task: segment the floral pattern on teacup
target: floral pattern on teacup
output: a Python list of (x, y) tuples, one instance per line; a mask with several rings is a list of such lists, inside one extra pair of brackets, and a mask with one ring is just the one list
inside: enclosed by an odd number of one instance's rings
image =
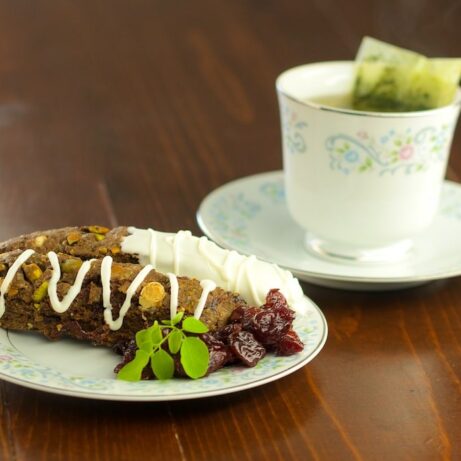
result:
[(376, 171), (380, 174), (393, 174), (400, 170), (407, 174), (425, 171), (432, 163), (444, 161), (450, 137), (449, 124), (438, 127), (426, 127), (415, 132), (410, 128), (403, 131), (392, 129), (381, 136), (376, 138), (365, 131), (359, 131), (355, 135), (339, 134), (327, 138), (325, 145), (330, 155), (330, 168), (348, 174), (355, 172), (362, 173), (370, 171)]
[(286, 150), (291, 154), (304, 154), (307, 150), (307, 145), (305, 139), (305, 131), (307, 128), (307, 123), (300, 119), (299, 115), (288, 106), (285, 106), (282, 112), (282, 122), (283, 140)]
[(252, 219), (261, 209), (260, 204), (252, 202), (241, 192), (236, 194), (232, 194), (226, 197), (222, 197), (214, 202), (210, 210), (210, 217), (214, 230), (227, 239), (244, 246), (248, 241), (247, 228), (248, 221)]

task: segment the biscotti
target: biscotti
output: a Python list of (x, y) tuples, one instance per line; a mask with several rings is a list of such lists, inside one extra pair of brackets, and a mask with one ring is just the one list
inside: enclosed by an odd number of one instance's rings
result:
[(157, 272), (152, 266), (142, 266), (138, 264), (114, 262), (109, 255), (104, 258), (84, 261), (72, 255), (57, 254), (52, 252), (45, 256), (30, 249), (24, 251), (18, 250), (0, 254), (0, 280), (1, 284), (0, 303), (0, 327), (17, 330), (37, 330), (53, 340), (65, 336), (89, 340), (95, 344), (110, 345), (133, 338), (134, 333), (150, 325), (156, 320), (168, 319), (173, 314), (172, 310), (184, 311), (186, 315), (196, 315), (213, 331), (225, 325), (234, 309), (247, 304), (240, 296), (217, 287), (212, 281), (204, 281)]

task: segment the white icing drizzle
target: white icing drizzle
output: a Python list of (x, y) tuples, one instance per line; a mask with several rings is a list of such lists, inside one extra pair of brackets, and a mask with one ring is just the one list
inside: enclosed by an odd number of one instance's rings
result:
[[(234, 282), (232, 285), (232, 273), (230, 269), (232, 267), (233, 259), (238, 253), (234, 251), (229, 251), (226, 256), (223, 264), (219, 265), (208, 256), (208, 260), (219, 273), (222, 278), (227, 282), (226, 289), (232, 289), (236, 292), (239, 292), (242, 285), (242, 282), (248, 286), (251, 294), (257, 305), (262, 305), (265, 300), (258, 292), (256, 285), (253, 281), (253, 269), (254, 264), (257, 260), (254, 255), (245, 258), (238, 268)], [(204, 246), (208, 240), (206, 237), (200, 237), (198, 245), (198, 250), (201, 255), (206, 256), (205, 250)], [(282, 269), (276, 268), (280, 271)]]
[[(111, 292), (111, 272), (112, 264), (113, 260), (111, 256), (107, 256), (103, 258), (101, 265), (101, 279), (103, 299), (103, 307), (110, 311), (112, 308), (110, 300)], [(106, 310), (104, 313), (105, 319), (106, 317)], [(108, 312), (107, 317), (112, 313)]]
[(204, 236), (203, 236), (197, 239), (197, 249), (199, 254), (204, 257), (208, 259), (209, 257), (209, 262), (212, 264), (214, 268), (219, 270), (219, 264), (218, 264), (210, 258), (207, 250), (205, 246), (207, 245), (208, 239)]
[(259, 297), (254, 284), (252, 283), (251, 282), (251, 272), (253, 268), (253, 266), (257, 258), (253, 255), (246, 260), (246, 270), (245, 272), (248, 284), (253, 297), (257, 300), (257, 304), (258, 306), (263, 304), (264, 300)]
[(61, 271), (59, 261), (57, 254), (53, 252), (49, 252), (47, 255), (51, 264), (53, 271), (48, 287), (48, 294), (52, 308), (59, 313), (64, 313), (68, 309), (79, 293), (80, 293), (84, 278), (90, 269), (91, 268), (91, 264), (94, 260), (85, 261), (79, 269), (74, 283), (67, 292), (62, 301), (59, 300), (57, 292), (57, 285), (61, 276)]
[[(109, 295), (103, 300), (104, 306), (104, 318), (110, 329), (114, 331), (119, 330), (123, 324), (123, 320), (131, 305), (131, 301), (133, 296), (148, 274), (153, 270), (153, 266), (147, 265), (140, 271), (128, 287), (125, 299), (120, 309), (118, 318), (114, 321), (112, 313), (112, 306), (110, 300), (110, 276), (108, 280), (106, 273), (104, 278), (101, 274), (102, 281), (107, 285), (109, 279)], [(112, 261), (108, 259), (105, 266), (105, 270), (109, 269), (110, 272)], [(103, 294), (104, 292), (104, 285), (103, 287)], [(106, 292), (107, 294), (107, 287)]]
[(149, 228), (148, 231), (150, 235), (149, 255), (150, 263), (153, 267), (156, 267), (157, 247), (157, 237), (155, 231)]
[(169, 279), (170, 283), (170, 317), (171, 319), (175, 316), (177, 312), (178, 302), (179, 290), (179, 286), (178, 281), (176, 275), (172, 273), (168, 273), (167, 275)]
[(175, 274), (180, 274), (181, 252), (181, 242), (186, 236), (188, 237), (192, 236), (190, 231), (180, 231), (176, 233), (173, 239), (173, 270)]
[[(164, 273), (171, 272), (177, 275), (192, 277), (200, 280), (209, 279), (214, 281), (217, 285), (226, 290), (238, 291), (249, 304), (259, 305), (263, 303), (269, 290), (273, 288), (279, 288), (285, 296), (293, 309), (299, 312), (305, 313), (309, 306), (298, 280), (288, 271), (284, 270), (273, 264), (262, 261), (254, 257), (249, 257), (219, 247), (205, 237), (197, 238), (188, 231), (181, 231), (176, 234), (166, 233), (130, 227), (128, 230), (129, 234), (123, 239), (121, 247), (123, 252), (137, 255), (141, 264), (155, 263), (156, 269)], [(152, 232), (156, 234), (155, 262), (150, 254), (150, 244)]]
[(242, 263), (238, 265), (237, 271), (234, 282), (233, 289), (234, 292), (240, 292), (240, 288), (239, 290), (240, 284), (240, 280), (245, 270), (245, 264), (247, 263), (247, 259), (245, 259)]
[(200, 284), (202, 288), (202, 292), (198, 303), (195, 309), (194, 316), (198, 320), (201, 316), (207, 300), (209, 293), (214, 290), (216, 287), (216, 283), (210, 280), (204, 280), (200, 282)]
[(29, 249), (25, 251), (20, 255), (9, 269), (0, 287), (0, 318), (2, 317), (5, 311), (5, 296), (13, 279), (17, 272), (24, 263), (34, 254), (34, 250)]
[[(197, 239), (197, 249), (199, 254), (206, 259), (227, 283), (227, 284), (224, 288), (229, 289), (229, 283), (231, 275), (227, 269), (226, 263), (222, 264), (212, 259), (209, 253), (206, 248), (206, 246), (209, 241), (205, 236), (203, 236)], [(231, 255), (235, 251), (229, 251), (226, 257), (226, 261)]]
[(201, 236), (203, 237), (198, 238), (197, 242), (197, 246), (199, 251), (202, 255), (206, 255), (207, 253), (205, 248), (203, 248), (206, 244), (208, 240), (205, 236)]
[[(129, 248), (126, 247), (126, 237), (122, 245), (123, 252), (132, 253), (138, 253), (140, 261), (144, 261), (147, 255), (148, 262), (155, 267), (160, 266), (160, 270), (178, 275), (185, 275), (203, 279), (208, 277), (192, 274), (187, 270), (188, 264), (187, 260), (199, 254), (213, 272), (218, 274), (219, 285), (226, 290), (241, 292), (244, 286), (251, 296), (250, 302), (257, 304), (263, 304), (266, 295), (258, 292), (258, 277), (254, 275), (253, 267), (255, 262), (261, 263), (255, 256), (243, 257), (235, 251), (219, 250), (227, 252), (223, 258), (214, 258), (210, 251), (210, 245), (214, 245), (205, 237), (193, 237), (190, 231), (180, 231), (175, 234), (163, 234), (152, 229), (142, 230), (130, 227), (127, 232), (137, 237), (138, 232), (146, 232), (148, 237), (148, 252), (144, 249), (141, 241), (132, 241)], [(165, 258), (165, 246), (161, 247), (163, 241), (169, 249), (171, 263), (166, 266), (162, 262)], [(285, 272), (278, 268), (274, 272), (285, 279)], [(191, 243), (196, 247), (190, 248)], [(135, 245), (132, 250), (131, 245)]]
[(237, 254), (234, 250), (230, 250), (226, 256), (222, 269), (221, 274), (228, 280), (230, 279), (231, 275), (232, 260), (235, 255), (237, 255)]
[(242, 277), (244, 282), (246, 281), (252, 296), (260, 306), (264, 302), (258, 294), (255, 283), (253, 283), (252, 274), (253, 266), (257, 258), (253, 255), (245, 258), (238, 268), (234, 283), (232, 283), (232, 272), (231, 270), (234, 257), (239, 254), (233, 250), (228, 251), (223, 264), (220, 264), (213, 260), (207, 251), (205, 246), (210, 241), (205, 237), (203, 236), (197, 239), (197, 245), (198, 253), (206, 259), (226, 282), (225, 287), (227, 289), (232, 289), (237, 292), (238, 292), (241, 286)]

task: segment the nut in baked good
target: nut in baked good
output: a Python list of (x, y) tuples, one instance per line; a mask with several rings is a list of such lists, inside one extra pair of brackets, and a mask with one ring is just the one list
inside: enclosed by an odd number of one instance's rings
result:
[(142, 310), (149, 309), (161, 306), (165, 295), (165, 290), (162, 284), (158, 282), (150, 282), (145, 285), (140, 294), (139, 301)]

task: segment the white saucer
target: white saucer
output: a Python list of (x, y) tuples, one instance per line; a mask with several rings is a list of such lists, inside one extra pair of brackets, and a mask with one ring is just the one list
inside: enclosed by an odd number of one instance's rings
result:
[(361, 290), (383, 290), (401, 288), (420, 284), (433, 280), (461, 275), (461, 185), (448, 181), (444, 182), (441, 200), (437, 215), (431, 227), (414, 239), (414, 247), (406, 259), (398, 263), (379, 264), (349, 263), (323, 259), (307, 252), (303, 245), (304, 232), (291, 218), (285, 204), (283, 174), (281, 170), (239, 179), (224, 185), (210, 193), (202, 202), (197, 213), (197, 219), (200, 227), (207, 236), (223, 247), (236, 250), (244, 254), (253, 254), (263, 260), (274, 262), (290, 271), (301, 280), (332, 287)]

